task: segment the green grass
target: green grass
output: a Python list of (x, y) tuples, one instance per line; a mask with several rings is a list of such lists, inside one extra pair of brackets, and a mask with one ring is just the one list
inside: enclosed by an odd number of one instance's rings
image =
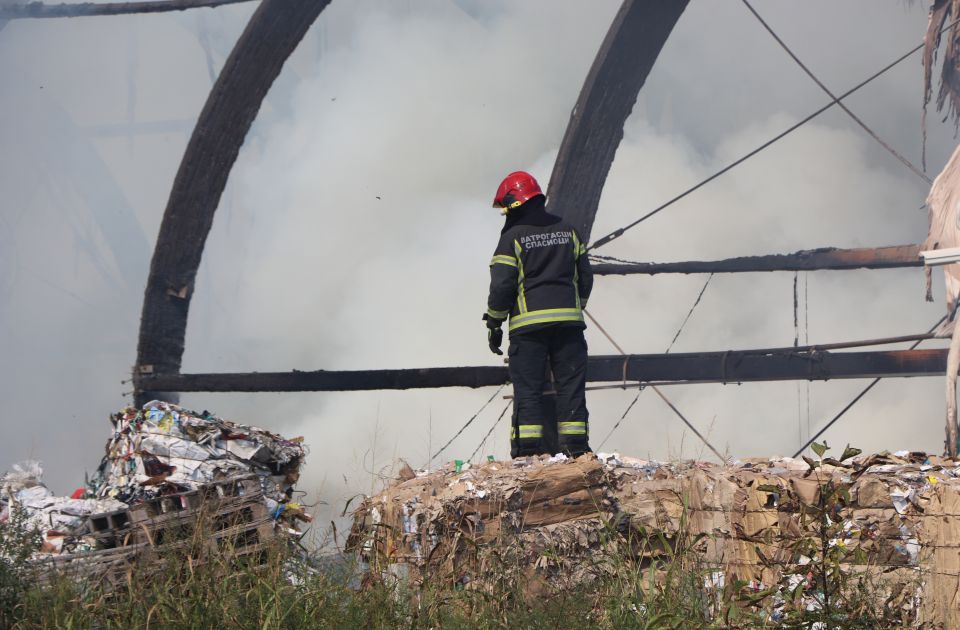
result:
[[(542, 583), (529, 591), (523, 567), (504, 571), (501, 579), (463, 587), (439, 577), (428, 576), (416, 585), (361, 574), (358, 567), (340, 563), (309, 571), (294, 570), (292, 582), (290, 555), (284, 549), (274, 549), (256, 567), (219, 557), (200, 565), (182, 556), (171, 556), (152, 566), (131, 570), (123, 586), (109, 591), (100, 585), (59, 580), (46, 588), (23, 586), (18, 597), (2, 600), (4, 628), (271, 628), (454, 628), (459, 629), (540, 628), (553, 630), (595, 628), (746, 628), (775, 627), (769, 620), (770, 605), (750, 606), (734, 593), (705, 588), (706, 568), (698, 565), (693, 557), (669, 556), (644, 566), (619, 558), (601, 558), (608, 572), (592, 582), (575, 588), (544, 588)], [(860, 614), (844, 617), (840, 609), (834, 627), (890, 627)], [(810, 627), (799, 622), (789, 627)]]
[(523, 566), (493, 568), (503, 574), (483, 589), (429, 576), (417, 585), (377, 578), (344, 560), (324, 563), (323, 568), (306, 569), (284, 546), (270, 550), (255, 561), (232, 560), (227, 552), (196, 563), (196, 550), (184, 549), (130, 569), (118, 588), (60, 578), (44, 588), (28, 584), (21, 557), (0, 566), (7, 597), (0, 598), (0, 622), (7, 628), (374, 628), (542, 628), (546, 629), (708, 627), (711, 623), (707, 594), (697, 571), (681, 571), (681, 563), (641, 568), (620, 561), (613, 573), (579, 589), (542, 589), (536, 597), (528, 593)]

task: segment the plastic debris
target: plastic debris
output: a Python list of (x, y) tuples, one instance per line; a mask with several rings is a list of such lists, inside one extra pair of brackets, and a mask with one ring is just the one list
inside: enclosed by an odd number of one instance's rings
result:
[(196, 413), (166, 402), (154, 401), (140, 409), (128, 408), (111, 417), (115, 428), (107, 444), (106, 454), (88, 488), (77, 489), (69, 498), (56, 496), (42, 483), (43, 467), (34, 460), (14, 464), (0, 479), (0, 522), (9, 521), (12, 508), (24, 511), (23, 527), (38, 531), (43, 542), (37, 556), (81, 552), (122, 546), (142, 534), (129, 532), (131, 523), (148, 524), (158, 515), (167, 521), (196, 519), (202, 503), (211, 500), (250, 504), (248, 524), (237, 526), (258, 531), (261, 543), (269, 537), (262, 520), (271, 528), (299, 537), (298, 523), (311, 523), (312, 518), (294, 497), (294, 487), (307, 452), (300, 437), (290, 440), (263, 429), (230, 422), (208, 413)]
[(93, 483), (93, 494), (98, 497), (112, 497), (129, 504), (158, 495), (173, 486), (181, 491), (194, 489), (215, 480), (246, 473), (254, 473), (261, 479), (264, 495), (278, 502), (287, 502), (289, 493), (299, 477), (299, 470), (307, 453), (300, 437), (289, 440), (266, 430), (227, 421), (206, 412), (196, 413), (166, 402), (152, 401), (141, 410), (128, 408), (113, 416), (115, 431)]

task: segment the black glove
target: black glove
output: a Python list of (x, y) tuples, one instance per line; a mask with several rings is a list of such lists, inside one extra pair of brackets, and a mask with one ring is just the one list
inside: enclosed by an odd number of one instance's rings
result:
[(500, 348), (503, 338), (503, 333), (502, 329), (498, 327), (499, 328), (488, 328), (488, 344), (491, 351), (498, 355), (503, 355), (503, 352)]
[(498, 355), (502, 355), (503, 351), (500, 348), (502, 344), (503, 334), (501, 327), (503, 320), (499, 320), (489, 316), (488, 314), (484, 314), (483, 318), (486, 322), (488, 330), (488, 345), (491, 351)]

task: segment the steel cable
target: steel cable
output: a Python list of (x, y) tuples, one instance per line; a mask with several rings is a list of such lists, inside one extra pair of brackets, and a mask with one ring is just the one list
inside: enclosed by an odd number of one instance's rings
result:
[(469, 461), (473, 461), (474, 458), (492, 434), (495, 429), (499, 424), (513, 403), (510, 400), (506, 405), (496, 420), (483, 438), (480, 443), (470, 456)]
[(471, 425), (476, 419), (500, 393), (506, 386), (506, 383), (498, 388), (494, 393), (480, 408), (437, 452), (432, 455), (430, 462), (437, 458), (441, 454), (463, 433), (465, 429)]
[(764, 19), (758, 13), (748, 0), (742, 0), (743, 3), (765, 29), (794, 61), (816, 84), (824, 92), (856, 123), (888, 152), (929, 185), (933, 182), (926, 174), (882, 139), (832, 93), (806, 65), (802, 62)]
[[(662, 393), (658, 387), (654, 385), (648, 386), (653, 390), (702, 442), (719, 458), (721, 462), (727, 461), (719, 452), (692, 424), (666, 396)], [(585, 310), (583, 311), (589, 318), (622, 355), (627, 356), (626, 354), (612, 337), (597, 321), (590, 313)], [(639, 391), (637, 396), (614, 428), (616, 428), (626, 415), (639, 397)], [(612, 433), (611, 429), (611, 433), (605, 438), (603, 443), (605, 443)]]
[[(732, 162), (698, 183), (625, 226), (619, 228), (597, 240), (586, 249), (589, 251), (601, 247), (622, 236), (625, 232), (671, 206), (749, 159), (801, 127), (849, 96), (858, 91), (910, 57), (924, 47), (922, 43), (914, 48), (830, 102), (736, 160)], [(959, 19), (944, 28), (941, 33), (960, 23)]]
[[(843, 416), (876, 385), (880, 382), (881, 378), (876, 378), (868, 385), (849, 403), (837, 414), (828, 422), (797, 451), (793, 455), (794, 458), (798, 457), (817, 439), (839, 420)], [(927, 334), (930, 335), (940, 324), (946, 320), (946, 314), (930, 328)], [(924, 339), (919, 339), (909, 347), (910, 350), (916, 349)]]

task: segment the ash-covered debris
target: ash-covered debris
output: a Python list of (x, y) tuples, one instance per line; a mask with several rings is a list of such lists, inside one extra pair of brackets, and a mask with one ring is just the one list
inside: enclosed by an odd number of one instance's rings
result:
[[(902, 606), (913, 619), (944, 620), (955, 628), (959, 612), (954, 603), (960, 579), (960, 463), (921, 453), (900, 452), (857, 457), (844, 462), (826, 458), (813, 467), (807, 461), (789, 458), (755, 459), (720, 465), (703, 462), (662, 463), (609, 454), (585, 455), (571, 461), (561, 456), (488, 463), (459, 470), (451, 464), (433, 472), (417, 471), (415, 478), (395, 482), (379, 494), (367, 498), (357, 511), (348, 545), (368, 562), (375, 576), (406, 576), (415, 582), (436, 574), (471, 588), (485, 589), (509, 567), (522, 569), (530, 589), (574, 587), (601, 576), (618, 557), (644, 562), (664, 555), (681, 540), (697, 541), (692, 549), (717, 586), (740, 584), (758, 591), (796, 579), (796, 565), (811, 561), (798, 553), (798, 542), (826, 522), (831, 532), (830, 549), (839, 545), (846, 570), (873, 572), (889, 591), (888, 605)], [(825, 521), (810, 518), (827, 505), (831, 510)], [(841, 488), (830, 501), (825, 505), (827, 488)]]
[(143, 547), (173, 544), (196, 531), (200, 517), (215, 517), (218, 530), (211, 535), (217, 544), (236, 547), (239, 540), (248, 552), (259, 548), (277, 533), (300, 536), (299, 523), (312, 521), (297, 498), (295, 487), (307, 452), (301, 438), (287, 439), (260, 428), (229, 422), (206, 412), (196, 413), (165, 402), (153, 401), (142, 409), (128, 408), (111, 417), (114, 429), (106, 447), (106, 454), (92, 480), (69, 497), (57, 497), (43, 484), (41, 464), (30, 461), (16, 465), (0, 479), (0, 524), (12, 521), (12, 512), (19, 511), (18, 526), (37, 531), (43, 541), (34, 556), (38, 561), (55, 555), (58, 566), (69, 560), (110, 552), (125, 560)]

